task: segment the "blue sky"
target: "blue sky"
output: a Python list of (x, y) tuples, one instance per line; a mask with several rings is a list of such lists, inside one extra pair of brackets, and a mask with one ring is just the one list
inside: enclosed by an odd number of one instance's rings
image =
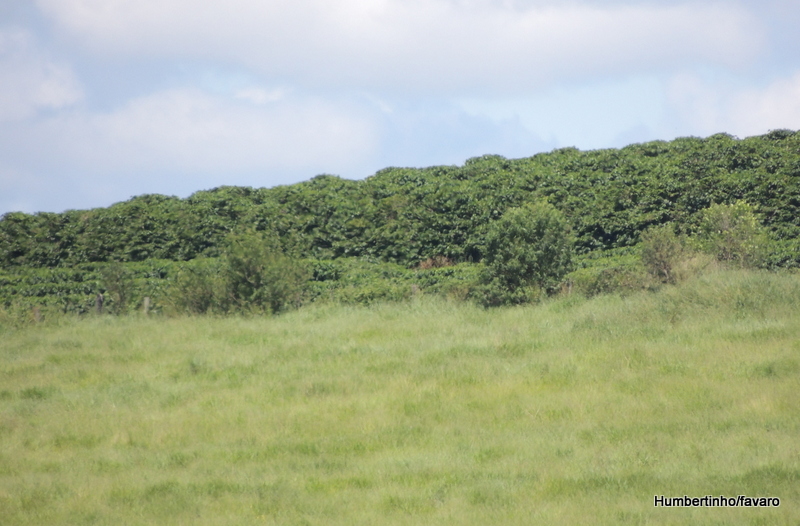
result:
[(589, 149), (625, 146), (630, 143), (727, 132), (742, 138), (780, 128), (800, 129), (800, 3), (796, 0), (751, 0), (718, 2), (663, 0), (226, 0), (4, 0), (0, 4), (0, 211), (53, 211), (105, 206), (142, 193), (159, 193), (182, 196), (221, 185), (271, 186), (302, 181), (324, 172), (359, 179), (385, 167), (460, 164), (471, 157), (489, 153), (515, 158), (567, 146)]

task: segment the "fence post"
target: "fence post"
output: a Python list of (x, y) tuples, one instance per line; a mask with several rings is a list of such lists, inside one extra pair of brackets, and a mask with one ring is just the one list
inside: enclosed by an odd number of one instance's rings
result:
[(147, 316), (149, 312), (150, 304), (150, 299), (149, 295), (144, 297), (143, 306), (143, 311), (145, 316)]

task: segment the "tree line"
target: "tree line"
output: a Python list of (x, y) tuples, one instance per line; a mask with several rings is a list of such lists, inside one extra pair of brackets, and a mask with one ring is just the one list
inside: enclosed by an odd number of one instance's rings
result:
[(411, 266), (438, 255), (456, 262), (478, 262), (485, 257), (490, 226), (509, 209), (546, 200), (564, 215), (572, 228), (577, 254), (634, 246), (649, 227), (670, 223), (681, 233), (690, 234), (699, 228), (702, 211), (712, 205), (743, 201), (754, 207), (759, 221), (768, 229), (774, 242), (772, 266), (797, 266), (800, 260), (800, 134), (783, 129), (761, 136), (740, 140), (723, 133), (706, 138), (681, 138), (668, 142), (656, 141), (622, 148), (581, 152), (571, 147), (515, 160), (492, 155), (470, 159), (461, 166), (440, 166), (425, 168), (388, 168), (358, 182), (323, 174), (303, 183), (272, 188), (224, 187), (196, 193), (186, 199), (157, 195), (142, 195), (106, 208), (38, 214), (8, 213), (0, 218), (0, 267), (65, 267), (94, 262), (138, 262), (154, 259), (177, 261), (220, 256), (229, 234), (250, 230), (276, 235), (283, 251), (296, 258), (333, 259), (350, 256)]
[(147, 194), (107, 208), (60, 213), (6, 214), (0, 221), (0, 318), (11, 309), (41, 317), (41, 305), (63, 312), (88, 313), (104, 304), (108, 312), (122, 314), (141, 307), (196, 314), (253, 312), (274, 314), (310, 301), (325, 300), (353, 303), (403, 299), (421, 293), (437, 293), (490, 306), (526, 303), (567, 288), (588, 295), (612, 291), (639, 290), (675, 283), (711, 264), (751, 268), (791, 268), (800, 263), (800, 187), (800, 134), (783, 130), (743, 140), (726, 135), (633, 145), (619, 150), (580, 151), (569, 148), (518, 160), (489, 155), (469, 160), (461, 167), (388, 168), (361, 182), (325, 175), (300, 184), (267, 189), (225, 187), (199, 192), (186, 199)]

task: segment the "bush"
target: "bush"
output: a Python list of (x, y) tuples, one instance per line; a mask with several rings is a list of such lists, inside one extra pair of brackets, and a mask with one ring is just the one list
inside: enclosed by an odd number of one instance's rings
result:
[(454, 299), (465, 300), (471, 297), (478, 283), (480, 272), (484, 265), (463, 263), (425, 269), (411, 269), (394, 263), (369, 261), (358, 258), (340, 258), (335, 260), (313, 260), (307, 262), (313, 271), (314, 280), (310, 282), (307, 298), (313, 301), (342, 303), (347, 304), (368, 304), (385, 301), (404, 301), (421, 294), (433, 294)]
[(685, 254), (683, 244), (669, 224), (668, 224), (648, 229), (641, 235), (641, 261), (648, 273), (657, 280), (663, 283), (674, 284), (678, 281), (677, 268)]
[(482, 296), (485, 305), (519, 304), (536, 300), (543, 293), (551, 293), (555, 291), (564, 275), (571, 269), (574, 242), (567, 222), (562, 214), (548, 203), (538, 203), (508, 210), (499, 220), (491, 225), (486, 237), (487, 247), (485, 259), (486, 267), (483, 278)]
[(564, 277), (565, 286), (564, 291), (583, 295), (589, 297), (602, 294), (618, 293), (623, 295), (651, 288), (653, 280), (643, 266), (639, 251), (629, 247), (604, 251), (598, 251), (580, 256), (574, 263), (577, 268)]
[(106, 292), (105, 301), (109, 310), (115, 314), (121, 314), (125, 313), (131, 300), (134, 287), (133, 278), (130, 271), (121, 263), (117, 262), (112, 262), (105, 266), (100, 271), (100, 287)]
[(728, 205), (716, 204), (704, 210), (700, 224), (697, 242), (702, 250), (712, 255), (719, 261), (741, 267), (758, 267), (763, 265), (767, 257), (767, 248), (769, 244), (769, 238), (765, 229), (758, 221), (752, 206), (743, 201)]
[(297, 261), (283, 255), (277, 238), (253, 232), (244, 234), (231, 236), (228, 240), (223, 266), (223, 275), (226, 282), (228, 299), (235, 310), (278, 313), (301, 302), (304, 287), (310, 276), (306, 268)]
[(572, 272), (567, 277), (571, 286), (568, 290), (589, 297), (596, 295), (618, 293), (624, 295), (650, 288), (652, 280), (640, 265), (633, 264), (605, 267), (594, 267), (582, 268)]
[(195, 314), (245, 312), (277, 313), (299, 305), (310, 276), (304, 265), (284, 255), (276, 239), (259, 233), (250, 232), (231, 236), (227, 239), (226, 248), (222, 258), (197, 261), (184, 267), (175, 284), (172, 296), (173, 306), (179, 311)]
[(226, 286), (221, 271), (221, 265), (218, 259), (193, 261), (193, 266), (188, 266), (182, 270), (177, 279), (172, 297), (172, 303), (178, 311), (196, 314), (223, 313), (229, 310), (229, 305), (227, 301)]
[(441, 268), (448, 267), (455, 265), (455, 264), (451, 259), (441, 255), (438, 255), (432, 258), (428, 258), (425, 260), (420, 262), (417, 267), (420, 270), (425, 270)]

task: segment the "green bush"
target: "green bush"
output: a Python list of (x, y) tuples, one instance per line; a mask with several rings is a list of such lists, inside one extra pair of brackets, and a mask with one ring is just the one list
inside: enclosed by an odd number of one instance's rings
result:
[(744, 201), (738, 201), (730, 205), (718, 204), (712, 205), (703, 212), (697, 239), (698, 245), (706, 252), (712, 255), (719, 261), (736, 266), (750, 268), (763, 266), (767, 258), (769, 239), (767, 232), (757, 219), (753, 207)]
[(122, 314), (126, 312), (133, 292), (134, 286), (133, 279), (130, 271), (122, 264), (117, 262), (113, 262), (103, 267), (100, 271), (100, 287), (105, 293), (105, 300), (108, 310), (116, 314)]
[(582, 256), (576, 262), (577, 268), (565, 276), (564, 280), (567, 284), (568, 291), (590, 297), (596, 295), (614, 293), (626, 294), (650, 288), (653, 280), (642, 264), (640, 255), (631, 247), (606, 251), (599, 251)]
[(226, 299), (235, 310), (277, 313), (300, 304), (305, 284), (310, 277), (307, 269), (298, 261), (287, 257), (281, 250), (279, 240), (261, 233), (251, 232), (233, 236), (228, 239), (222, 273), (226, 283), (227, 295)]
[(568, 222), (560, 212), (548, 203), (542, 202), (508, 210), (499, 220), (490, 225), (486, 238), (486, 252), (482, 294), (484, 305), (520, 304), (536, 300), (541, 294), (554, 292), (567, 272), (571, 269), (574, 243)]
[(394, 263), (369, 261), (361, 258), (340, 258), (335, 260), (312, 260), (307, 262), (313, 272), (313, 281), (309, 282), (308, 298), (313, 301), (363, 305), (379, 302), (404, 301), (419, 295), (437, 295), (457, 300), (466, 300), (471, 298), (478, 284), (483, 264), (462, 263), (445, 267), (421, 269), (410, 269)]
[(180, 267), (177, 263), (161, 260), (149, 260), (145, 262), (125, 263), (86, 263), (67, 268), (33, 268), (19, 267), (0, 272), (0, 305), (15, 310), (29, 310), (37, 306), (47, 307), (48, 311), (81, 315), (95, 311), (97, 294), (103, 293), (105, 298), (104, 312), (112, 314), (122, 314), (141, 308), (144, 298), (150, 297), (150, 313), (159, 313), (173, 290), (171, 284)]
[(684, 246), (670, 224), (666, 224), (646, 230), (641, 237), (641, 261), (648, 273), (654, 278), (662, 283), (675, 284), (678, 280), (677, 268), (684, 255)]
[(286, 256), (282, 251), (276, 238), (258, 232), (248, 232), (229, 236), (223, 256), (217, 259), (197, 260), (185, 266), (175, 283), (172, 294), (172, 304), (177, 311), (195, 314), (244, 312), (278, 313), (300, 304), (310, 275), (302, 263)]
[(196, 314), (224, 313), (230, 309), (227, 300), (226, 287), (222, 272), (222, 266), (219, 259), (199, 259), (193, 261), (191, 266), (187, 265), (180, 273), (175, 282), (171, 296), (172, 307), (181, 312)]

